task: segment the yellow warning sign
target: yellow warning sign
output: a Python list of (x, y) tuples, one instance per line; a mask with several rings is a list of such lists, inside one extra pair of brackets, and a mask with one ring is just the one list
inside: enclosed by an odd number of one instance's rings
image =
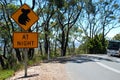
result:
[(11, 15), (13, 16), (11, 16), (16, 23), (22, 28), (25, 30), (28, 30), (36, 21), (37, 23), (38, 18), (39, 19), (35, 12), (32, 11), (30, 7), (26, 4), (25, 4), (21, 6), (16, 12)]
[(37, 48), (38, 46), (38, 33), (34, 32), (30, 33), (26, 32), (14, 32), (13, 35), (13, 48)]

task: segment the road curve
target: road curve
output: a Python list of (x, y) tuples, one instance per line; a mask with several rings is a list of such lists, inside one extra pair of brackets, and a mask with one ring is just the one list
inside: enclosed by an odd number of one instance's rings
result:
[(120, 62), (116, 61), (115, 62), (115, 58), (113, 59), (108, 57), (95, 55), (93, 56), (94, 55), (90, 56), (92, 55), (87, 55), (83, 56), (73, 57), (72, 60), (69, 61), (65, 64), (67, 72), (68, 73), (71, 80), (120, 80)]

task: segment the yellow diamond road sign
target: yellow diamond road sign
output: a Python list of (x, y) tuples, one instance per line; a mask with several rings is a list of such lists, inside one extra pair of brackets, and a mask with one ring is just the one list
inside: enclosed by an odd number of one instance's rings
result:
[(36, 21), (37, 23), (38, 18), (39, 19), (35, 12), (32, 11), (30, 7), (26, 4), (25, 4), (21, 6), (16, 12), (11, 15), (13, 16), (11, 16), (16, 23), (22, 28), (25, 30), (28, 30)]

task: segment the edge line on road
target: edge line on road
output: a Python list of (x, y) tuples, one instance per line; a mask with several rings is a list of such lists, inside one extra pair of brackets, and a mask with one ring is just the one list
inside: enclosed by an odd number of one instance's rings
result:
[(98, 62), (98, 59), (97, 61), (95, 60), (94, 60), (97, 64), (103, 67), (112, 71), (120, 74), (120, 71), (111, 67), (108, 66), (102, 63)]

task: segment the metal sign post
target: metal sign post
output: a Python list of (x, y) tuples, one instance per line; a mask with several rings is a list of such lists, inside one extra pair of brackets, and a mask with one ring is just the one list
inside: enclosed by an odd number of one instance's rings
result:
[(28, 49), (26, 48), (24, 48), (24, 62), (25, 60), (24, 64), (25, 68), (25, 72), (24, 76), (27, 77), (27, 67), (28, 55)]

